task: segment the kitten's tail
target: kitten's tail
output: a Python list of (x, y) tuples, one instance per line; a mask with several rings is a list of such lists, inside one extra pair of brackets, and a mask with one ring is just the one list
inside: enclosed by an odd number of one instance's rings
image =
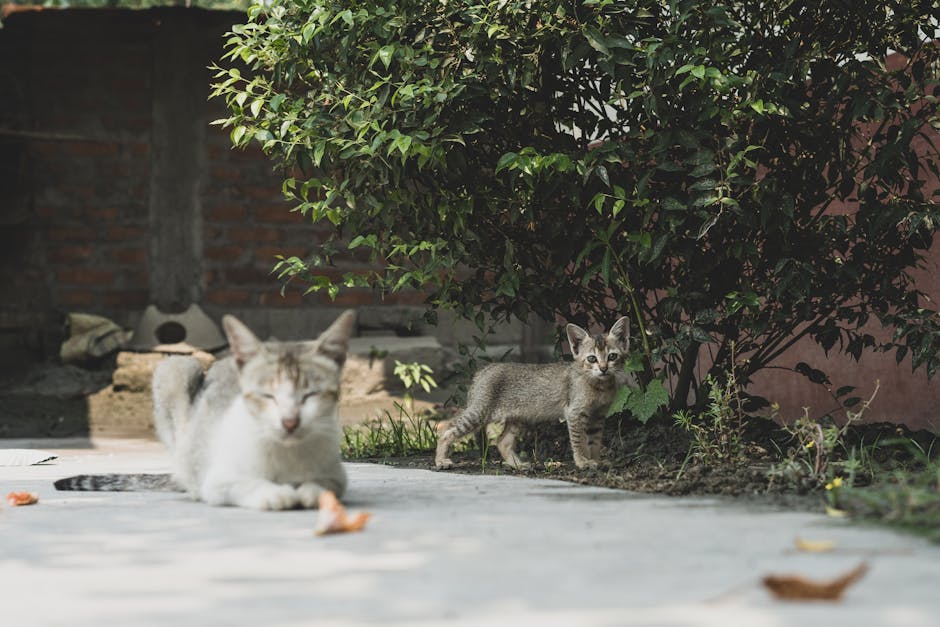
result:
[(55, 488), (60, 491), (171, 491), (178, 492), (184, 490), (173, 479), (170, 474), (103, 474), (101, 475), (79, 475), (61, 479), (54, 482)]
[(204, 376), (203, 367), (197, 359), (189, 356), (174, 356), (165, 359), (158, 363), (154, 371), (152, 383), (155, 429), (159, 438), (169, 449), (173, 449), (177, 434), (183, 430), (188, 420), (190, 407)]

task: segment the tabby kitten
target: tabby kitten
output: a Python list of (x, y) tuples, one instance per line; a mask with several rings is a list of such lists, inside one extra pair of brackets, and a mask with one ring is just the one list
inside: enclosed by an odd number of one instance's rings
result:
[(515, 450), (515, 443), (522, 426), (527, 422), (558, 420), (567, 422), (574, 461), (578, 468), (597, 467), (600, 456), (604, 418), (616, 392), (630, 378), (621, 365), (629, 349), (629, 322), (627, 316), (617, 320), (606, 335), (591, 335), (579, 326), (568, 323), (566, 330), (574, 359), (571, 363), (537, 364), (493, 363), (483, 368), (474, 376), (468, 393), (467, 406), (439, 438), (435, 460), (436, 469), (448, 469), (454, 465), (449, 456), (454, 441), (490, 422), (503, 421), (504, 428), (497, 441), (497, 448), (506, 464), (515, 468), (525, 468), (530, 465), (522, 461)]
[[(223, 324), (233, 354), (213, 364), (205, 375), (199, 362), (191, 357), (171, 357), (159, 363), (153, 377), (154, 422), (158, 435), (171, 451), (174, 470), (171, 483), (194, 498), (215, 505), (232, 505), (262, 510), (316, 507), (319, 495), (327, 489), (341, 496), (347, 484), (340, 453), (341, 431), (337, 410), (341, 374), (355, 317), (353, 311), (346, 311), (315, 340), (302, 342), (263, 342), (233, 316), (224, 316)], [(73, 477), (55, 482), (58, 489), (166, 489), (168, 481), (161, 484), (158, 476), (141, 476), (135, 485), (134, 475)]]

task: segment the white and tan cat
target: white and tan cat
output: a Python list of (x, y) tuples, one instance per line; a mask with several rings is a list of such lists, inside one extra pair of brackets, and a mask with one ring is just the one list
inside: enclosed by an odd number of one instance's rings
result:
[(56, 482), (57, 489), (156, 489), (174, 487), (212, 505), (231, 505), (264, 510), (316, 507), (320, 494), (328, 489), (340, 497), (346, 488), (346, 475), (341, 462), (340, 445), (342, 434), (338, 413), (340, 379), (355, 318), (353, 311), (345, 312), (315, 340), (302, 342), (261, 341), (243, 324), (232, 316), (223, 317), (223, 325), (233, 354), (213, 364), (205, 375), (198, 361), (190, 357), (171, 357), (158, 364), (153, 377), (154, 420), (158, 435), (171, 451), (174, 471), (171, 482), (154, 475), (142, 476), (136, 485), (132, 475), (76, 476)]
[(476, 372), (468, 392), (467, 406), (439, 438), (434, 465), (440, 470), (454, 466), (449, 454), (455, 441), (490, 422), (504, 422), (503, 430), (497, 441), (497, 447), (505, 463), (511, 467), (524, 468), (529, 465), (520, 459), (515, 449), (516, 438), (526, 422), (562, 420), (567, 423), (574, 460), (578, 468), (597, 467), (601, 451), (604, 418), (618, 388), (627, 383), (629, 378), (622, 365), (629, 348), (629, 320), (623, 317), (616, 321), (607, 334), (592, 336), (578, 325), (568, 324), (566, 330), (574, 359), (571, 363), (535, 364), (493, 363)]

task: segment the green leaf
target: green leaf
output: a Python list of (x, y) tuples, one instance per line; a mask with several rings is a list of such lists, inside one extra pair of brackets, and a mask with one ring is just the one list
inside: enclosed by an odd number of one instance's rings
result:
[(395, 50), (395, 46), (391, 45), (386, 45), (378, 50), (378, 57), (382, 62), (386, 69), (386, 71), (389, 67)]
[(286, 98), (286, 94), (277, 94), (270, 99), (269, 105), (272, 111), (276, 113), (280, 110), (280, 107)]
[(583, 31), (584, 36), (591, 47), (605, 55), (611, 54), (604, 38), (596, 28), (592, 27), (588, 27)]
[(669, 404), (669, 394), (659, 379), (653, 379), (645, 390), (626, 388), (629, 392), (624, 396), (622, 409), (630, 412), (636, 420), (644, 424), (662, 408)]

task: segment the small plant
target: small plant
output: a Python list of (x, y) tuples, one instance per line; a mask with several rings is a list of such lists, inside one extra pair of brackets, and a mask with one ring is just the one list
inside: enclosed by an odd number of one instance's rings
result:
[(687, 410), (677, 412), (673, 415), (676, 424), (692, 435), (689, 455), (698, 458), (704, 465), (714, 465), (723, 464), (738, 465), (747, 461), (747, 448), (744, 436), (745, 416), (740, 390), (733, 370), (728, 373), (725, 383), (720, 383), (709, 376), (705, 381), (709, 387), (707, 409), (699, 415)]
[[(846, 418), (841, 425), (836, 424), (828, 415), (822, 419), (810, 418), (808, 408), (804, 408), (803, 415), (784, 429), (790, 434), (793, 442), (783, 463), (770, 469), (771, 478), (781, 477), (794, 482), (804, 484), (811, 488), (825, 487), (830, 493), (833, 485), (842, 486), (841, 474), (847, 474), (847, 485), (854, 484), (856, 473), (868, 455), (865, 450), (846, 446), (845, 437), (850, 428), (859, 421), (877, 394), (881, 384), (876, 382), (875, 389), (867, 401), (862, 402), (852, 397), (842, 403)], [(836, 391), (833, 396), (838, 400), (852, 389), (847, 386)], [(849, 409), (861, 403), (857, 410)], [(839, 477), (838, 485), (832, 483)]]
[(387, 457), (400, 457), (434, 450), (437, 442), (437, 432), (435, 426), (426, 418), (416, 418), (399, 405), (399, 417), (394, 417), (386, 410), (384, 419), (377, 419), (368, 423), (344, 427), (342, 451), (345, 458), (352, 459)]
[(413, 391), (419, 387), (429, 394), (432, 389), (437, 387), (437, 383), (433, 377), (433, 371), (428, 365), (417, 362), (405, 363), (396, 360), (393, 372), (402, 382), (405, 387), (405, 403), (409, 414), (414, 413), (414, 404)]
[(856, 519), (883, 524), (906, 531), (925, 536), (933, 542), (940, 542), (940, 458), (931, 450), (925, 450), (912, 440), (904, 440), (885, 444), (901, 444), (910, 452), (914, 459), (907, 467), (880, 474), (871, 486), (863, 487), (847, 486), (837, 490), (835, 495), (838, 506)]

